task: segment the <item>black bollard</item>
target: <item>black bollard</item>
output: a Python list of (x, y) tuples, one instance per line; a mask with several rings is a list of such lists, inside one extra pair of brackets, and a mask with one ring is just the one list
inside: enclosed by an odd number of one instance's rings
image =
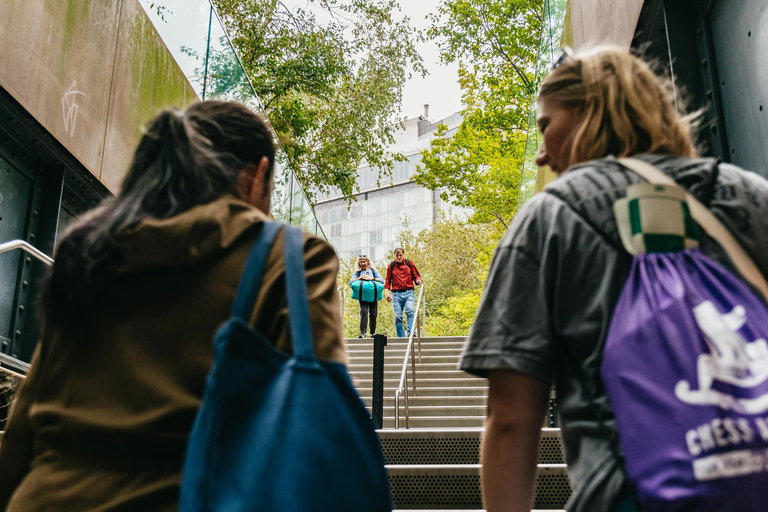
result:
[(372, 414), (375, 426), (378, 429), (383, 428), (383, 405), (384, 383), (384, 348), (387, 344), (387, 337), (383, 335), (377, 334), (374, 337), (373, 373), (372, 394)]

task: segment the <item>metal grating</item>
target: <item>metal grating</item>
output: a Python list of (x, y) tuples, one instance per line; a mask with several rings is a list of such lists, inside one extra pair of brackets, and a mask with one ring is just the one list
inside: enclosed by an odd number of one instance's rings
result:
[(384, 438), (381, 442), (387, 464), (477, 464), (479, 459), (480, 437), (473, 438)]
[(550, 436), (542, 437), (540, 441), (539, 460), (539, 464), (561, 464), (565, 463), (563, 446), (561, 437), (559, 436)]
[(572, 492), (568, 478), (566, 474), (540, 474), (537, 476), (536, 491), (534, 505), (534, 509), (563, 509), (569, 499)]
[[(387, 464), (394, 465), (423, 464), (479, 464), (480, 438), (479, 434), (472, 437), (464, 435), (453, 437), (448, 436), (415, 438), (404, 436), (382, 437), (381, 443)], [(563, 464), (565, 459), (561, 439), (557, 432), (544, 432), (540, 441), (539, 464)]]
[[(482, 500), (479, 474), (422, 474), (418, 475), (390, 475), (390, 480), (395, 508), (430, 509), (482, 509)], [(537, 476), (534, 509), (563, 509), (572, 492), (567, 476), (563, 471), (551, 473), (546, 471)]]
[(482, 502), (480, 490), (480, 478), (478, 473), (474, 475), (391, 475), (390, 480), (395, 508), (403, 508), (426, 509), (432, 508), (455, 509), (482, 509)]

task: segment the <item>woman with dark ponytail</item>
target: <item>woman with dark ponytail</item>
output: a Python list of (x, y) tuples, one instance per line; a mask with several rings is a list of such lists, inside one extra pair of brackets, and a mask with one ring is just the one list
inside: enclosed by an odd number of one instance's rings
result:
[[(119, 195), (84, 217), (60, 242), (45, 295), (44, 330), (28, 378), (17, 400), (0, 449), (0, 509), (11, 511), (177, 511), (183, 454), (213, 357), (212, 338), (217, 327), (228, 318), (240, 276), (251, 246), (269, 212), (275, 154), (271, 133), (261, 119), (242, 104), (205, 100), (184, 111), (165, 109), (150, 123), (139, 144)], [(337, 256), (324, 240), (305, 234), (304, 252), (315, 352), (320, 359), (345, 361), (336, 290)], [(250, 324), (283, 350), (290, 351), (284, 283), (283, 242), (280, 234), (270, 254)]]

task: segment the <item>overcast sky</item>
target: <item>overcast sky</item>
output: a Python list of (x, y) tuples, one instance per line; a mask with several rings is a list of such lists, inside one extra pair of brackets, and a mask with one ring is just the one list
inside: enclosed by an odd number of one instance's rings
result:
[[(461, 109), (461, 93), (457, 80), (457, 64), (452, 64), (447, 66), (440, 64), (438, 45), (430, 40), (419, 44), (419, 51), (430, 74), (425, 79), (415, 75), (405, 86), (403, 100), (402, 115), (411, 118), (422, 114), (424, 103), (430, 104), (430, 118), (434, 120), (445, 118)], [(400, 0), (403, 14), (409, 16), (414, 27), (426, 30), (429, 26), (429, 22), (424, 17), (435, 10), (441, 0)]]

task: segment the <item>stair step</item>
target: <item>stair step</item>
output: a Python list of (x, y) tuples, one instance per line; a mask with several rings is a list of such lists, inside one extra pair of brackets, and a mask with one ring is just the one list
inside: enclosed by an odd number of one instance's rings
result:
[[(488, 392), (488, 385), (480, 386), (470, 386), (452, 387), (440, 386), (417, 388), (417, 396), (487, 396)], [(361, 397), (370, 399), (372, 391), (369, 380), (369, 385), (365, 387), (358, 387), (357, 390)], [(384, 397), (390, 396), (394, 397), (395, 392), (398, 388), (399, 382), (393, 386), (385, 386), (384, 391)], [(408, 388), (409, 399), (413, 398), (411, 386)]]
[[(467, 336), (446, 336), (442, 337), (422, 336), (422, 343), (433, 342), (464, 342), (467, 340)], [(388, 337), (387, 340), (388, 345), (395, 344), (403, 344), (408, 342), (409, 338), (407, 337)], [(345, 338), (346, 343), (351, 343), (358, 342), (367, 339), (373, 344), (373, 339), (372, 337), (360, 339), (361, 338)], [(416, 335), (414, 335), (414, 341), (418, 340), (417, 339)]]
[[(450, 370), (459, 371), (458, 362), (454, 360), (449, 362), (428, 362), (416, 363), (417, 371), (424, 370)], [(348, 364), (347, 367), (348, 371), (366, 370), (371, 371), (373, 367), (373, 360), (365, 362), (357, 362), (353, 364)], [(384, 371), (400, 371), (403, 365), (403, 361), (396, 362), (384, 363)]]
[[(486, 414), (486, 407), (483, 405), (479, 406), (469, 405), (414, 405), (409, 402), (409, 412), (411, 419), (418, 417), (426, 417), (443, 416), (447, 417), (462, 416), (474, 416), (484, 419)], [(390, 416), (394, 417), (394, 406), (385, 406), (383, 409), (385, 416)], [(400, 410), (401, 414), (404, 414), (404, 406), (401, 405)]]
[[(459, 342), (453, 341), (437, 341), (433, 342), (422, 339), (421, 346), (422, 350), (429, 348), (462, 348), (467, 344), (463, 341)], [(345, 344), (346, 348), (364, 349), (373, 350), (373, 341), (369, 339), (352, 342), (348, 342)], [(385, 347), (385, 353), (394, 350), (405, 350), (408, 345), (407, 343), (388, 343)], [(418, 341), (414, 340), (413, 346), (418, 349)]]
[[(427, 363), (451, 363), (457, 366), (458, 368), (460, 356), (458, 355), (422, 355), (422, 362), (416, 364)], [(373, 364), (373, 359), (372, 355), (357, 356), (348, 354), (348, 360), (349, 364)], [(404, 361), (404, 353), (399, 356), (385, 356), (384, 360), (385, 364), (395, 364), (402, 365)]]
[[(450, 464), (452, 465), (387, 465), (395, 505), (397, 509), (410, 508), (416, 509), (461, 508), (476, 510), (482, 510), (482, 499), (480, 487), (480, 464), (468, 465)], [(540, 465), (538, 467), (534, 508), (539, 509), (563, 509), (572, 491), (567, 476), (567, 467), (563, 464)]]
[[(418, 406), (423, 405), (427, 406), (444, 404), (449, 407), (456, 406), (481, 406), (485, 407), (487, 404), (487, 398), (484, 396), (418, 396), (414, 397), (409, 397), (409, 406)], [(384, 407), (394, 406), (395, 401), (394, 396), (384, 396)], [(367, 406), (371, 406), (371, 398), (369, 397), (362, 399)], [(401, 399), (401, 408), (404, 407)]]
[[(452, 356), (458, 365), (462, 353), (462, 349), (436, 348), (426, 348), (421, 351), (422, 358), (421, 362), (424, 362), (424, 356)], [(356, 349), (350, 349), (346, 351), (348, 358), (370, 358), (372, 361), (373, 355), (372, 350)], [(403, 362), (405, 357), (405, 350), (401, 351), (394, 351), (385, 353), (385, 362)], [(416, 362), (419, 362), (418, 352), (416, 354)]]
[[(416, 369), (417, 385), (424, 379), (455, 379), (459, 380), (470, 379), (479, 379), (476, 376), (460, 370), (426, 370), (421, 372)], [(399, 381), (402, 374), (402, 369), (395, 371), (384, 371), (384, 377), (385, 381), (391, 379)], [(358, 372), (349, 372), (350, 375), (356, 378), (366, 376), (369, 380), (373, 372), (356, 371)], [(407, 374), (410, 382), (412, 373), (409, 366)]]
[[(485, 428), (449, 429), (425, 429), (419, 430), (402, 428), (377, 430), (385, 457), (388, 464), (420, 465), (429, 464), (479, 464), (480, 440)], [(543, 428), (539, 445), (539, 464), (565, 464), (562, 444), (560, 429)]]
[[(426, 429), (437, 428), (479, 427), (483, 427), (485, 417), (473, 416), (458, 416), (454, 417), (450, 416), (431, 416), (415, 417), (411, 415), (408, 422), (408, 428), (422, 428)], [(395, 429), (395, 420), (394, 416), (385, 416), (383, 419), (383, 427), (386, 429)], [(404, 409), (400, 409), (400, 429), (406, 428), (406, 421)]]
[[(481, 387), (487, 383), (486, 379), (470, 376), (458, 378), (420, 378), (417, 373), (417, 395), (424, 389), (432, 387), (444, 387), (448, 388), (469, 387)], [(400, 382), (400, 378), (392, 378), (388, 379), (384, 379), (384, 387), (397, 389)], [(356, 385), (362, 388), (371, 388), (373, 379), (360, 379), (355, 381)], [(408, 379), (409, 385), (411, 384), (411, 379)]]

